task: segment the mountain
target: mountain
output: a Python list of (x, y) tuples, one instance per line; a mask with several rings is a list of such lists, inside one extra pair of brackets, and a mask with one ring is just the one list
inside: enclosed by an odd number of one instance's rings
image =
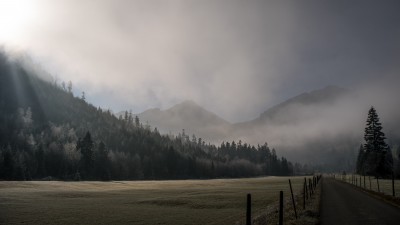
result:
[[(342, 121), (337, 112), (337, 108), (341, 109), (347, 107), (343, 105), (344, 99), (353, 99), (353, 93), (346, 89), (334, 86), (328, 86), (321, 89), (303, 93), (287, 100), (261, 113), (259, 117), (249, 121), (233, 124), (226, 121), (215, 114), (204, 109), (192, 101), (185, 101), (166, 110), (151, 109), (137, 115), (143, 121), (148, 121), (151, 126), (155, 126), (163, 133), (178, 133), (185, 129), (185, 133), (206, 139), (214, 143), (220, 143), (224, 141), (244, 141), (255, 145), (267, 142), (272, 146), (277, 146), (285, 156), (293, 160), (315, 164), (331, 163), (333, 158), (338, 157), (338, 160), (344, 160), (350, 164), (345, 166), (350, 169), (354, 156), (353, 151), (359, 144), (359, 140), (353, 131), (348, 129), (348, 124)], [(337, 127), (332, 127), (331, 123), (335, 120)]]
[(338, 100), (343, 97), (344, 97), (348, 94), (348, 90), (346, 89), (334, 86), (328, 86), (319, 90), (315, 90), (311, 92), (301, 94), (283, 102), (283, 103), (277, 105), (266, 111), (259, 116), (262, 121), (270, 120), (275, 122), (281, 120), (278, 118), (282, 117), (282, 114), (286, 114), (291, 111), (294, 106), (301, 105), (305, 106), (324, 105), (324, 106), (334, 104)]
[[(119, 119), (110, 112), (94, 106), (82, 98), (74, 96), (72, 91), (54, 82), (48, 82), (35, 70), (18, 60), (13, 59), (0, 50), (0, 180), (29, 180), (33, 179), (82, 180), (111, 180), (163, 179), (213, 178), (218, 177), (243, 177), (273, 175), (291, 175), (295, 166), (284, 158), (278, 158), (275, 151), (271, 151), (267, 145), (255, 147), (248, 144), (241, 146), (227, 144), (215, 145), (191, 140), (187, 135), (182, 134), (178, 136), (161, 135), (157, 130), (152, 130), (147, 126), (138, 125), (132, 115)], [(176, 114), (189, 121), (198, 118), (204, 121), (208, 120), (222, 125), (227, 123), (215, 115), (206, 111), (192, 102), (186, 102), (167, 111), (169, 116)], [(198, 125), (197, 121), (192, 121), (193, 125)], [(297, 172), (301, 168), (296, 164)]]
[(308, 108), (322, 107), (326, 107), (334, 104), (339, 100), (349, 95), (351, 93), (346, 89), (334, 86), (327, 86), (327, 87), (309, 92), (303, 93), (287, 100), (275, 106), (260, 114), (258, 118), (250, 121), (237, 124), (235, 125), (244, 127), (253, 126), (281, 124), (279, 125), (296, 123), (300, 120), (305, 119), (304, 117), (310, 117)]
[[(349, 126), (348, 116), (352, 113), (347, 104), (354, 98), (354, 94), (350, 91), (346, 89), (334, 86), (327, 86), (327, 87), (309, 92), (303, 93), (287, 100), (261, 113), (259, 117), (253, 120), (241, 123), (234, 124), (232, 136), (250, 143), (262, 143), (263, 140), (267, 140), (270, 145), (279, 147), (284, 155), (291, 159), (306, 163), (317, 164), (325, 164), (325, 168), (336, 168), (340, 167), (340, 170), (352, 168), (355, 155), (354, 152), (360, 142), (357, 131), (362, 131), (362, 127), (358, 128), (358, 124), (354, 122), (353, 126)], [(343, 161), (339, 165), (337, 161)]]
[[(251, 138), (258, 136), (254, 134), (269, 127), (275, 126), (292, 125), (298, 124), (301, 121), (312, 118), (317, 112), (310, 112), (310, 109), (318, 107), (326, 107), (349, 95), (350, 92), (346, 89), (333, 86), (328, 86), (322, 89), (300, 94), (277, 105), (260, 114), (258, 118), (249, 121), (233, 124), (228, 122), (214, 113), (207, 110), (192, 101), (185, 101), (170, 108), (162, 111), (158, 108), (147, 110), (137, 115), (142, 122), (148, 122), (150, 125), (159, 129), (161, 133), (178, 133), (185, 129), (185, 133), (206, 139), (210, 141), (219, 143), (225, 140), (236, 140), (240, 139), (247, 140), (254, 144), (262, 143), (262, 141), (268, 140), (268, 135), (259, 139)], [(119, 114), (123, 115), (123, 112)]]
[(220, 138), (229, 135), (231, 124), (214, 113), (208, 111), (192, 101), (185, 101), (165, 110), (161, 110), (157, 108), (147, 110), (137, 115), (142, 122), (147, 122), (152, 126), (157, 127), (161, 133), (171, 133), (175, 134), (182, 133), (184, 128), (186, 134), (190, 135), (194, 134), (198, 137), (211, 142), (220, 140)]

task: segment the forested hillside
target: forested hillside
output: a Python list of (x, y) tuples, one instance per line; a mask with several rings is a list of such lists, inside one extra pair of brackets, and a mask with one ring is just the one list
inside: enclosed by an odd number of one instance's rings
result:
[(267, 175), (290, 175), (294, 172), (304, 172), (300, 165), (294, 165), (283, 158), (279, 158), (274, 150), (265, 145), (255, 147), (244, 143), (226, 142), (218, 146), (208, 144), (200, 138), (188, 135), (183, 132), (175, 136), (160, 135), (157, 129), (141, 123), (140, 118), (135, 118), (129, 113), (118, 119), (110, 111), (97, 108), (86, 101), (84, 96), (77, 97), (72, 94), (72, 82), (67, 84), (44, 81), (36, 74), (22, 65), (18, 60), (9, 58), (4, 52), (0, 52), (0, 179), (5, 180), (53, 179), (70, 180), (170, 179), (230, 177), (243, 177)]

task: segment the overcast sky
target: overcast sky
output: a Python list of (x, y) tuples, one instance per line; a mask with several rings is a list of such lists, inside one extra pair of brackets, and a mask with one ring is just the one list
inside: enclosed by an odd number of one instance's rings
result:
[(93, 104), (116, 111), (131, 109), (137, 113), (153, 107), (167, 108), (186, 99), (192, 100), (232, 122), (252, 119), (268, 108), (292, 96), (329, 85), (335, 85), (353, 89), (370, 86), (379, 79), (379, 87), (397, 87), (400, 82), (400, 1), (320, 1), (239, 1), (227, 0), (137, 1), (119, 0), (101, 1), (63, 0), (59, 1), (33, 0), (28, 4), (20, 0), (9, 10), (6, 5), (10, 0), (0, 0), (4, 12), (12, 12), (9, 17), (3, 16), (3, 20), (15, 21), (8, 23), (0, 23), (0, 40), (7, 48), (26, 51), (46, 69), (61, 80), (73, 82), (76, 92), (83, 89)]

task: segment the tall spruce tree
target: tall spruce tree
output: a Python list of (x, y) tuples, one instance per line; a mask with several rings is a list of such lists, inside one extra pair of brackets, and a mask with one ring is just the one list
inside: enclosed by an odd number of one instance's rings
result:
[(388, 146), (385, 141), (386, 138), (384, 133), (382, 131), (382, 125), (379, 120), (379, 117), (374, 107), (371, 107), (368, 113), (368, 117), (366, 122), (366, 126), (364, 136), (365, 143), (363, 147), (365, 149), (359, 152), (364, 155), (361, 158), (359, 154), (358, 160), (360, 160), (357, 164), (361, 171), (356, 172), (364, 172), (371, 175), (380, 176), (387, 176), (392, 173), (392, 168), (393, 160), (391, 156), (391, 152)]

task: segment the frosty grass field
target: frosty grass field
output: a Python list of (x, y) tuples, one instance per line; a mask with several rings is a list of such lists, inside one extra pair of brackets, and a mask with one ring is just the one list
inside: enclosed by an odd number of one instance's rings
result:
[(220, 224), (233, 224), (238, 221), (243, 223), (245, 219), (246, 194), (251, 192), (253, 203), (253, 216), (262, 213), (268, 205), (277, 201), (280, 189), (284, 191), (285, 197), (289, 198), (289, 190), (288, 179), (291, 178), (294, 192), (301, 193), (304, 177), (265, 177), (263, 178), (200, 180), (164, 181), (125, 181), (103, 182), (72, 182), (50, 181), (4, 181), (0, 182), (0, 224), (135, 224)]

